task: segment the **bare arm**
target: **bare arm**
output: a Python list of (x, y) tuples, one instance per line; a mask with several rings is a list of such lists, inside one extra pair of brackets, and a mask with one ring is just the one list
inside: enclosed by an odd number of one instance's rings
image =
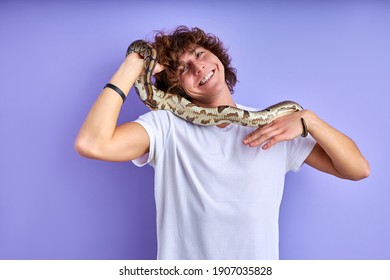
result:
[[(104, 88), (88, 114), (80, 130), (75, 142), (75, 148), (80, 155), (90, 158), (111, 161), (126, 161), (134, 159), (147, 152), (149, 148), (149, 138), (145, 129), (139, 123), (126, 123), (117, 127), (117, 122), (121, 107), (123, 102), (121, 98), (116, 92), (109, 88)], [(142, 73), (143, 67), (143, 60), (136, 54), (130, 54), (112, 77), (110, 82), (118, 87), (127, 95), (138, 76)]]
[(353, 180), (359, 180), (368, 177), (370, 172), (370, 168), (368, 162), (361, 153), (354, 141), (322, 120), (311, 111), (307, 111), (304, 118), (307, 119), (310, 133), (317, 142), (318, 143), (308, 157), (305, 162), (316, 169), (332, 174), (341, 178)]
[(357, 180), (365, 178), (369, 176), (370, 170), (369, 163), (363, 156), (356, 145), (351, 139), (328, 124), (311, 111), (307, 110), (303, 110), (280, 118), (271, 123), (256, 130), (247, 136), (243, 143), (253, 147), (260, 145), (267, 141), (269, 141), (263, 145), (263, 149), (267, 149), (278, 142), (286, 140), (291, 140), (301, 135), (302, 131), (301, 116), (305, 119), (310, 133), (317, 142), (317, 143), (305, 162), (311, 166), (319, 170), (336, 176), (342, 178), (353, 180)]

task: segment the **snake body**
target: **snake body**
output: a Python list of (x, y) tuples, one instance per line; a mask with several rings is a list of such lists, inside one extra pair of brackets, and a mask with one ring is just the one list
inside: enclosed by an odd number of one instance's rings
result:
[(182, 96), (157, 89), (152, 82), (152, 72), (157, 63), (157, 52), (150, 44), (142, 40), (138, 40), (131, 43), (127, 50), (126, 56), (132, 53), (139, 53), (144, 59), (144, 74), (138, 77), (134, 84), (137, 94), (143, 103), (152, 110), (166, 110), (170, 111), (177, 116), (187, 121), (197, 125), (208, 126), (219, 125), (225, 123), (231, 123), (246, 126), (256, 127), (265, 125), (280, 117), (303, 109), (298, 103), (291, 101), (283, 101), (259, 111), (249, 111), (231, 106), (221, 106), (213, 108), (206, 108), (200, 107), (191, 102), (186, 98)]

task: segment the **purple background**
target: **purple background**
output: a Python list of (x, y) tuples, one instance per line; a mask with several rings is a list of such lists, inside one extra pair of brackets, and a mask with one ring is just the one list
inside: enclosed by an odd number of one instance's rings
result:
[[(75, 137), (93, 101), (122, 61), (128, 44), (136, 39), (152, 36), (154, 30), (171, 29), (178, 25), (198, 26), (219, 36), (229, 49), (239, 80), (234, 97), (238, 103), (262, 108), (285, 99), (292, 99), (313, 110), (322, 118), (354, 139), (371, 164), (372, 172), (368, 179), (357, 182), (341, 180), (306, 167), (298, 174), (288, 174), (280, 218), (280, 255), (282, 259), (390, 259), (389, 186), (388, 173), (390, 113), (390, 3), (385, 1), (271, 1), (236, 2), (216, 1), (166, 2), (154, 1), (105, 1), (94, 2), (64, 1), (60, 2), (40, 1), (34, 2), (2, 1), (0, 5), (0, 77), (1, 81), (0, 118), (0, 259), (154, 259), (156, 252), (155, 212), (153, 192), (153, 171), (151, 167), (137, 168), (131, 163), (109, 163), (80, 158), (73, 149)], [(120, 123), (132, 120), (148, 109), (138, 100), (133, 89), (120, 115)]]

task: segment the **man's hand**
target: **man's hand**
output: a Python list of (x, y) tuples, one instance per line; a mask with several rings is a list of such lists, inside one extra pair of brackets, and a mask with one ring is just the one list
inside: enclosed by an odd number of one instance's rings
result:
[(307, 128), (311, 135), (317, 143), (305, 161), (309, 165), (319, 170), (336, 176), (342, 178), (353, 180), (359, 180), (367, 177), (370, 173), (370, 167), (368, 162), (361, 153), (353, 140), (328, 124), (317, 116), (313, 111), (307, 110), (303, 110), (278, 118), (271, 123), (257, 129), (248, 135), (244, 140), (244, 144), (254, 147), (264, 144), (261, 148), (267, 149), (279, 142), (293, 139), (300, 136), (303, 132), (303, 128), (301, 118), (305, 120)]
[(152, 75), (158, 74), (159, 73), (164, 70), (164, 68), (161, 64), (157, 63), (156, 62), (156, 66), (154, 67)]
[(303, 130), (301, 119), (305, 114), (306, 110), (295, 112), (277, 119), (272, 122), (257, 129), (248, 135), (244, 140), (244, 144), (249, 145), (250, 147), (254, 147), (264, 144), (261, 149), (267, 149), (279, 142), (287, 140), (291, 140), (301, 135)]

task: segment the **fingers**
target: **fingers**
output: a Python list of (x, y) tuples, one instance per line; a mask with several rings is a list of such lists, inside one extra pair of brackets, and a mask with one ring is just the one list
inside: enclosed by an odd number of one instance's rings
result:
[(152, 74), (154, 75), (164, 70), (164, 67), (160, 64), (158, 62), (153, 70), (153, 73)]
[(262, 149), (268, 149), (277, 143), (287, 140), (291, 140), (297, 137), (301, 134), (302, 129), (301, 125), (300, 116), (298, 112), (278, 118), (271, 123), (261, 127), (255, 130), (249, 134), (244, 139), (243, 143), (251, 147), (262, 145)]
[(263, 149), (267, 149), (276, 143), (280, 141), (280, 135), (282, 135), (283, 131), (281, 128), (277, 127), (272, 123), (267, 125), (266, 125), (259, 128), (254, 131), (247, 136), (244, 140), (244, 144), (245, 144), (251, 147), (255, 147), (265, 143), (262, 147)]

